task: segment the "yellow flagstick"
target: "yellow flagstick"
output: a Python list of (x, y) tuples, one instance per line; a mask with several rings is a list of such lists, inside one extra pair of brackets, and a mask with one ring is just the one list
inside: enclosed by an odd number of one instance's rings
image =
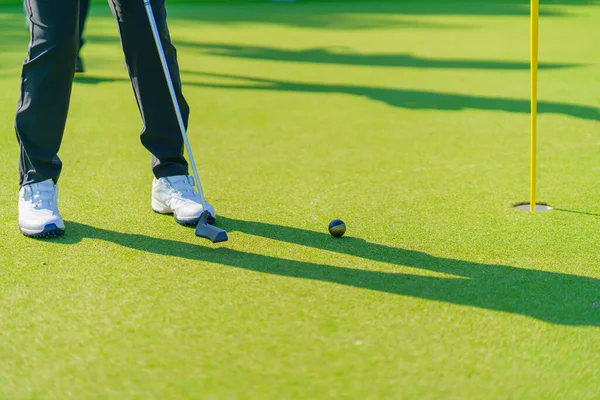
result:
[(530, 211), (534, 212), (536, 209), (536, 169), (537, 137), (537, 89), (538, 67), (538, 54), (539, 32), (539, 0), (531, 0), (530, 44), (531, 64), (531, 141), (530, 188)]

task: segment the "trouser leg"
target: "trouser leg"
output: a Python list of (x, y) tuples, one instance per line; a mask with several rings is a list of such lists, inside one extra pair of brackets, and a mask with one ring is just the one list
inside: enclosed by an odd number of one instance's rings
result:
[(85, 43), (84, 34), (84, 30), (87, 19), (89, 12), (90, 0), (80, 0), (79, 19), (79, 44), (78, 53)]
[[(117, 20), (120, 32), (122, 45), (139, 109), (144, 123), (141, 135), (141, 142), (152, 155), (152, 167), (154, 175), (159, 178), (167, 176), (188, 174), (188, 165), (183, 155), (184, 144), (152, 33), (143, 0), (108, 0)], [(189, 115), (189, 107), (182, 93), (176, 50), (171, 41), (166, 20), (166, 12), (164, 0), (152, 0), (152, 7), (165, 53), (166, 58), (186, 129)]]
[(70, 100), (74, 70), (74, 63), (78, 47), (78, 28), (79, 0), (26, 0), (26, 8), (30, 22), (30, 44), (27, 58), (23, 64), (21, 78), (21, 89), (15, 123), (17, 139), (20, 146), (20, 185), (52, 179), (57, 182), (62, 168), (62, 163), (58, 155), (66, 122)]

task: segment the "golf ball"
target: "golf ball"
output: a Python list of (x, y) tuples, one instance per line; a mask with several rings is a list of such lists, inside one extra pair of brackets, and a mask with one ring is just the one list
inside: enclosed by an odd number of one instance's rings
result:
[(332, 221), (331, 221), (328, 228), (331, 235), (337, 238), (342, 237), (346, 231), (346, 226), (345, 224), (342, 220), (336, 219)]

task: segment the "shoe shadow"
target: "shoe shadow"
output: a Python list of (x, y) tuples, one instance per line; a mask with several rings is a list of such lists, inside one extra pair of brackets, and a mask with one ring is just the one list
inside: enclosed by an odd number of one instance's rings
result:
[[(57, 243), (70, 244), (79, 242), (84, 238), (106, 241), (140, 251), (179, 258), (192, 261), (204, 261), (267, 274), (332, 283), (351, 287), (460, 305), (526, 316), (554, 324), (581, 326), (600, 326), (600, 280), (587, 277), (501, 265), (492, 265), (440, 257), (417, 251), (386, 246), (351, 237), (336, 239), (327, 234), (290, 227), (229, 218), (220, 216), (218, 224), (229, 232), (237, 232), (358, 257), (367, 261), (375, 261), (388, 263), (399, 266), (399, 272), (382, 272), (286, 259), (220, 247), (215, 248), (136, 234), (122, 233), (69, 221), (66, 235), (56, 240)], [(453, 275), (450, 279), (402, 272), (402, 267), (410, 267)]]

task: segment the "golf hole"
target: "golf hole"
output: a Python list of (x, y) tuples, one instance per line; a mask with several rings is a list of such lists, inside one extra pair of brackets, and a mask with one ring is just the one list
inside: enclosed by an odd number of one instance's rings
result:
[[(543, 203), (537, 203), (535, 207), (535, 211), (540, 212), (549, 211), (553, 209), (549, 204)], [(515, 205), (514, 204), (514, 209), (519, 210), (526, 211), (530, 211), (530, 204), (532, 203), (526, 202), (522, 202), (524, 203), (519, 203)]]

